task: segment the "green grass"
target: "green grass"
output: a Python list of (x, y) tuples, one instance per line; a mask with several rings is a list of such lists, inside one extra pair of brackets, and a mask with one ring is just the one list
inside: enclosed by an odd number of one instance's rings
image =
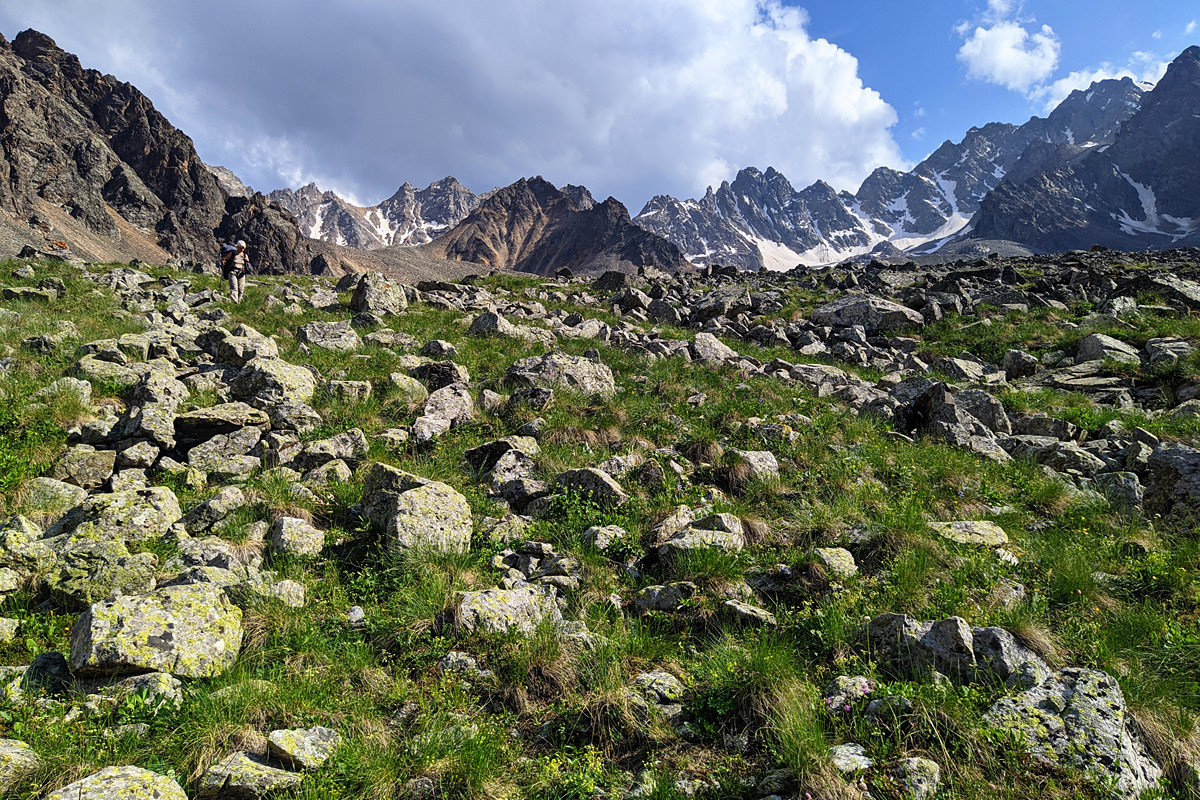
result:
[[(246, 643), (234, 669), (218, 679), (189, 682), (182, 709), (156, 711), (137, 698), (69, 723), (0, 697), (0, 734), (28, 741), (44, 764), (12, 797), (32, 799), (108, 764), (138, 764), (191, 784), (207, 765), (233, 748), (255, 748), (272, 728), (320, 724), (338, 729), (346, 740), (334, 760), (307, 777), (295, 798), (399, 798), (405, 781), (427, 777), (445, 797), (565, 799), (619, 795), (644, 777), (656, 798), (676, 798), (675, 779), (702, 774), (721, 786), (702, 797), (754, 797), (744, 781), (786, 767), (813, 797), (833, 796), (839, 780), (828, 767), (828, 746), (857, 741), (880, 763), (917, 754), (943, 766), (943, 798), (1099, 798), (1085, 779), (1040, 768), (1016, 745), (977, 725), (999, 689), (974, 687), (948, 689), (876, 675), (852, 646), (863, 620), (886, 610), (928, 619), (960, 614), (974, 625), (1005, 625), (1060, 664), (1090, 665), (1118, 676), (1133, 714), (1182, 748), (1196, 740), (1200, 667), (1200, 547), (1193, 534), (1094, 502), (1075, 500), (1062, 485), (1027, 463), (996, 465), (929, 440), (914, 445), (892, 436), (887, 426), (772, 379), (638, 355), (592, 341), (563, 341), (560, 348), (577, 356), (595, 347), (617, 376), (618, 394), (602, 401), (559, 392), (549, 409), (486, 415), (429, 445), (387, 450), (376, 441), (381, 430), (412, 424), (418, 411), (391, 391), (388, 377), (429, 338), (448, 339), (471, 374), (472, 389), (507, 392), (503, 372), (513, 360), (543, 352), (543, 346), (467, 334), (458, 313), (417, 304), (387, 325), (419, 340), (410, 350), (364, 347), (358, 358), (300, 349), (293, 332), (305, 322), (349, 319), (349, 307), (288, 315), (265, 304), (290, 278), (257, 277), (241, 306), (224, 305), (234, 320), (276, 337), (283, 358), (315, 367), (323, 379), (369, 380), (375, 390), (367, 402), (344, 403), (319, 392), (313, 403), (325, 421), (306, 440), (360, 427), (372, 443), (370, 457), (452, 485), (466, 496), (477, 519), (502, 511), (463, 464), (465, 450), (515, 431), (536, 414), (546, 421), (538, 462), (543, 477), (619, 455), (673, 447), (687, 474), (650, 487), (621, 479), (632, 500), (613, 510), (578, 495), (559, 498), (528, 534), (581, 561), (582, 587), (567, 603), (567, 617), (586, 620), (597, 645), (577, 651), (543, 628), (529, 638), (458, 635), (440, 623), (457, 592), (494, 586), (493, 555), (505, 546), (477, 534), (467, 555), (398, 557), (353, 509), (361, 498), (361, 474), (312, 501), (297, 500), (278, 475), (255, 475), (242, 487), (250, 501), (216, 533), (244, 545), (247, 526), (286, 514), (310, 517), (329, 533), (326, 553), (309, 562), (265, 556), (264, 566), (308, 586), (308, 607), (297, 610), (269, 600), (246, 606)], [(11, 348), (17, 366), (0, 383), (0, 491), (7, 513), (24, 510), (22, 485), (51, 468), (66, 443), (65, 429), (93, 413), (63, 397), (37, 407), (28, 395), (70, 370), (81, 344), (139, 330), (111, 296), (62, 266), (40, 265), (39, 272), (64, 279), (69, 296), (55, 304), (17, 306), (21, 325), (0, 325), (0, 349)], [(952, 318), (922, 330), (922, 349), (937, 356), (970, 352), (996, 363), (1010, 346), (1041, 353), (1069, 349), (1091, 329), (1069, 328), (1087, 315), (1081, 309), (992, 316), (991, 328)], [(754, 541), (741, 553), (704, 552), (665, 564), (637, 563), (659, 522), (677, 506), (706, 504), (751, 523)], [(1093, 432), (1112, 419), (1186, 442), (1200, 435), (1195, 423), (1096, 408), (1081, 396), (1049, 391), (1002, 395), (1009, 410), (1049, 413)], [(820, 687), (839, 674), (868, 674), (915, 705), (904, 725), (881, 730), (856, 715), (833, 720), (821, 708)], [(0, 663), (20, 666), (46, 650), (68, 650), (71, 617), (46, 607), (36, 584), (7, 597), (2, 614), (21, 621), (17, 638), (0, 648)], [(761, 601), (780, 621), (770, 633), (722, 628), (716, 607), (751, 574), (782, 564), (800, 576), (795, 592)], [(635, 675), (657, 668), (681, 677), (693, 734), (684, 738), (661, 718), (640, 716), (624, 692)], [(986, 549), (954, 544), (930, 533), (930, 520), (991, 519), (1007, 530), (1021, 564), (1008, 567)], [(672, 580), (694, 580), (704, 591), (683, 611), (638, 617), (628, 603), (640, 588)], [(861, 574), (834, 582), (815, 565), (812, 549), (867, 534), (870, 540), (854, 547)], [(1130, 330), (1095, 327), (1138, 344), (1155, 335), (1200, 336), (1191, 318), (1145, 315)], [(742, 481), (728, 452), (769, 448), (781, 463), (778, 482)], [(748, 419), (793, 414), (811, 417), (794, 442), (762, 442), (743, 426)], [(451, 650), (471, 652), (497, 679), (488, 686), (441, 674), (433, 666)], [(77, 323), (79, 336), (53, 355), (31, 353), (19, 343), (65, 317)], [(1133, 379), (1172, 392), (1196, 378), (1198, 361), (1189, 360), (1168, 370), (1136, 372)], [(597, 553), (580, 536), (592, 524), (623, 526), (630, 537), (613, 552)], [(181, 474), (151, 476), (177, 493), (185, 510), (220, 489), (193, 485)], [(523, 299), (540, 279), (493, 275), (481, 281), (493, 293)], [(808, 313), (826, 294), (788, 288), (781, 317)], [(1028, 599), (1011, 609), (994, 600), (1002, 580), (1023, 582)], [(616, 322), (562, 294), (541, 297), (542, 305)], [(763, 361), (796, 354), (729, 341), (740, 352)], [(134, 721), (151, 725), (147, 736), (106, 737), (104, 731)], [(119, 387), (96, 386), (96, 402), (122, 403)], [(353, 629), (344, 622), (351, 605), (365, 609), (365, 626)], [(188, 275), (194, 289), (218, 287), (216, 279)], [(219, 401), (202, 392), (187, 401), (199, 408)], [(891, 797), (885, 779), (874, 778), (877, 797)], [(726, 737), (745, 737), (744, 749), (725, 749)], [(19, 283), (0, 265), (0, 286)], [(699, 392), (708, 400), (695, 409), (686, 400)], [(170, 550), (147, 544), (164, 561)]]

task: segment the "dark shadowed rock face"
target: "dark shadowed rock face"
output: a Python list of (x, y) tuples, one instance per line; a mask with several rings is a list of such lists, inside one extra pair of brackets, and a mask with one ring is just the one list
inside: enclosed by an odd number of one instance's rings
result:
[[(197, 154), (190, 138), (171, 124), (134, 86), (82, 66), (78, 58), (60, 49), (49, 36), (27, 29), (10, 44), (0, 36), (0, 206), (24, 220), (47, 205), (63, 209), (84, 230), (114, 242), (119, 252), (121, 239), (137, 232), (149, 243), (183, 259), (213, 263), (219, 251), (216, 233), (248, 241), (253, 263), (287, 264), (286, 269), (307, 272), (311, 258), (293, 224), (280, 215), (229, 217), (226, 206), (227, 193)], [(244, 206), (234, 203), (233, 212), (240, 212)]]
[(645, 266), (673, 272), (687, 265), (677, 246), (633, 224), (625, 207), (614, 199), (588, 206), (591, 196), (583, 187), (573, 187), (569, 195), (539, 177), (521, 180), (492, 194), (466, 219), (431, 245), (432, 253), (443, 258), (548, 275), (561, 268), (582, 271), (616, 268), (632, 271)]
[(1200, 241), (1200, 120), (1193, 111), (1200, 106), (1200, 47), (1193, 47), (1178, 56), (1156, 88), (1144, 97), (1140, 110), (1122, 125), (1111, 147), (1095, 147), (1058, 163), (1049, 163), (1020, 182), (1002, 184), (980, 207), (971, 236), (977, 238), (1014, 240), (1046, 252), (1098, 245), (1132, 250), (1186, 246)]

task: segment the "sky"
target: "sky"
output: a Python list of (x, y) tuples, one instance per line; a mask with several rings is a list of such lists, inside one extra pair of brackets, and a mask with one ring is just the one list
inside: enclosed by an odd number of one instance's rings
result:
[(26, 27), (41, 30), (90, 67), (135, 84), (176, 125), (190, 135), (205, 162), (227, 166), (258, 190), (315, 183), (361, 205), (377, 204), (407, 180), (419, 187), (451, 174), (478, 193), (536, 174), (560, 185), (584, 184), (598, 197), (615, 196), (635, 214), (652, 195), (697, 196), (747, 166), (776, 167), (799, 189), (819, 179), (851, 192), (878, 165), (909, 169), (946, 140), (959, 141), (969, 128), (995, 121), (1017, 123), (1048, 112), (1072, 90), (1111, 76), (1156, 81), (1177, 53), (1200, 40), (1198, 0), (1088, 0), (932, 0), (902, 3), (889, 0), (383, 0), (0, 0), (0, 32), (10, 39)]

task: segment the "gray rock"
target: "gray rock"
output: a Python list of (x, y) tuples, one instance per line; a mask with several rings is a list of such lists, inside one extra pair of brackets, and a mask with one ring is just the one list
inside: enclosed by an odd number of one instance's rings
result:
[(727, 618), (735, 624), (750, 627), (775, 627), (777, 623), (774, 614), (764, 609), (739, 600), (732, 599), (724, 602), (721, 607)]
[(777, 479), (779, 475), (779, 466), (776, 457), (769, 451), (749, 451), (732, 449), (728, 452), (750, 468), (750, 477), (756, 480), (767, 481)]
[(876, 660), (903, 675), (919, 679), (929, 677), (934, 671), (963, 683), (984, 680), (1004, 682), (1027, 661), (1044, 669), (1045, 665), (1037, 655), (1017, 642), (1008, 632), (998, 628), (972, 628), (960, 617), (952, 617), (934, 622), (920, 622), (904, 615), (885, 613), (875, 617), (859, 632), (860, 645), (872, 653)]
[(1139, 351), (1134, 347), (1107, 335), (1095, 333), (1088, 336), (1081, 340), (1076, 349), (1075, 359), (1077, 364), (1099, 360), (1111, 360), (1136, 366), (1140, 365)]
[(545, 355), (522, 359), (511, 365), (505, 374), (509, 383), (516, 386), (530, 386), (549, 389), (573, 391), (585, 395), (598, 395), (602, 397), (610, 397), (616, 393), (615, 381), (611, 370), (600, 362), (569, 355), (556, 351)]
[(0, 792), (7, 793), (24, 777), (40, 765), (41, 760), (27, 743), (13, 739), (0, 739)]
[(735, 359), (739, 356), (735, 351), (722, 343), (712, 333), (702, 332), (696, 334), (695, 339), (689, 349), (693, 360), (703, 363), (715, 364), (724, 362), (730, 359)]
[(813, 312), (812, 319), (815, 324), (842, 327), (860, 325), (870, 334), (903, 328), (924, 325), (924, 319), (918, 312), (882, 298), (866, 295), (848, 294), (820, 307)]
[(853, 556), (848, 550), (838, 547), (830, 548), (817, 548), (813, 551), (815, 556), (832, 576), (841, 579), (848, 578), (858, 574), (858, 567)]
[(74, 484), (46, 477), (39, 477), (29, 480), (25, 485), (25, 503), (30, 507), (49, 514), (56, 515), (73, 508), (87, 499), (88, 491)]
[(400, 314), (407, 310), (408, 304), (405, 293), (400, 284), (378, 272), (367, 272), (361, 277), (356, 286), (350, 303), (351, 309), (357, 312), (365, 312), (383, 316)]
[(234, 752), (210, 766), (200, 781), (199, 796), (202, 800), (259, 800), (298, 787), (303, 779), (300, 774), (277, 768), (270, 765), (265, 758), (247, 752)]
[(830, 751), (830, 759), (835, 769), (844, 776), (851, 776), (869, 769), (874, 765), (874, 761), (867, 756), (866, 750), (862, 745), (850, 743), (831, 746)]
[(1035, 356), (1020, 350), (1010, 349), (1005, 354), (1002, 365), (1008, 380), (1013, 380), (1034, 375), (1039, 367), (1039, 362)]
[(562, 472), (554, 478), (554, 486), (561, 491), (572, 492), (599, 505), (603, 508), (613, 508), (624, 504), (629, 498), (619, 483), (602, 470), (591, 468), (583, 468)]
[(360, 348), (362, 344), (361, 340), (349, 322), (340, 321), (338, 322), (314, 322), (306, 324), (297, 331), (297, 340), (308, 345), (331, 351), (345, 353), (352, 352)]
[(1001, 547), (1009, 542), (1008, 536), (1000, 526), (992, 522), (984, 520), (972, 521), (933, 522), (930, 526), (934, 531), (943, 537), (952, 541), (964, 544), (982, 545), (988, 547)]
[(79, 538), (147, 540), (161, 538), (182, 516), (177, 498), (170, 489), (163, 487), (150, 488), (92, 495), (78, 505), (46, 531), (45, 538), (51, 538), (64, 534), (71, 534)]
[(936, 793), (941, 781), (940, 768), (937, 763), (925, 758), (915, 757), (903, 759), (889, 768), (888, 772), (904, 792), (905, 797), (921, 800), (931, 797)]
[(210, 530), (235, 511), (245, 506), (247, 501), (242, 491), (238, 487), (229, 486), (221, 489), (214, 496), (195, 507), (184, 516), (181, 521), (188, 533), (195, 534)]
[(476, 419), (478, 415), (469, 390), (465, 385), (456, 383), (437, 389), (430, 394), (424, 405), (423, 416), (431, 419), (445, 421), (452, 427), (457, 427), (468, 423)]
[(290, 517), (281, 517), (270, 527), (269, 544), (272, 552), (289, 554), (299, 556), (318, 556), (324, 547), (325, 533), (304, 520)]
[(1102, 672), (1079, 668), (1068, 668), (1053, 673), (1046, 680), (1017, 696), (999, 699), (983, 718), (991, 727), (1023, 736), (1027, 751), (1035, 758), (1048, 764), (1083, 771), (1115, 780), (1119, 797), (1133, 798), (1155, 785), (1162, 772), (1130, 724), (1124, 698), (1116, 679)]
[(340, 460), (353, 465), (368, 454), (369, 444), (366, 436), (361, 429), (353, 428), (328, 438), (305, 443), (294, 460), (295, 469), (308, 470), (334, 460)]
[(1095, 479), (1096, 485), (1115, 507), (1125, 509), (1137, 509), (1141, 508), (1144, 496), (1144, 489), (1136, 473), (1122, 471), (1097, 475)]
[(89, 445), (78, 445), (67, 450), (56, 463), (49, 476), (54, 479), (75, 485), (87, 490), (94, 490), (104, 485), (113, 475), (116, 456), (116, 452), (111, 450), (97, 450)]
[(248, 362), (229, 386), (234, 399), (244, 401), (256, 407), (265, 409), (274, 404), (284, 401), (302, 404), (310, 402), (316, 390), (316, 381), (311, 372), (303, 367), (293, 365), (279, 359), (256, 357)]
[(602, 552), (607, 550), (617, 543), (624, 540), (628, 534), (622, 527), (614, 525), (592, 526), (585, 530), (581, 536), (582, 540), (590, 544), (598, 550)]
[(158, 561), (152, 553), (130, 554), (123, 540), (107, 538), (94, 540), (84, 538), (73, 541), (60, 553), (57, 568), (47, 576), (46, 583), (55, 602), (69, 609), (76, 610), (85, 608), (92, 603), (127, 595), (145, 594), (155, 589), (155, 573)]
[(657, 585), (645, 587), (636, 594), (633, 601), (634, 608), (643, 613), (654, 611), (667, 612), (677, 610), (698, 593), (698, 586), (690, 582), (674, 582), (666, 585)]
[(469, 549), (473, 526), (470, 506), (462, 495), (446, 484), (425, 479), (382, 464), (373, 464), (364, 485), (363, 512), (373, 523), (383, 528), (389, 547), (399, 551), (433, 550), (440, 552), (465, 552)]

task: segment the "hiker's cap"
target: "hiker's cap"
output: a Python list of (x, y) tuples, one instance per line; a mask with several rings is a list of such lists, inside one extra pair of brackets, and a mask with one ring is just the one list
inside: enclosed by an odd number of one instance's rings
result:
[(242, 240), (238, 240), (236, 244), (237, 248), (246, 248), (246, 243)]

